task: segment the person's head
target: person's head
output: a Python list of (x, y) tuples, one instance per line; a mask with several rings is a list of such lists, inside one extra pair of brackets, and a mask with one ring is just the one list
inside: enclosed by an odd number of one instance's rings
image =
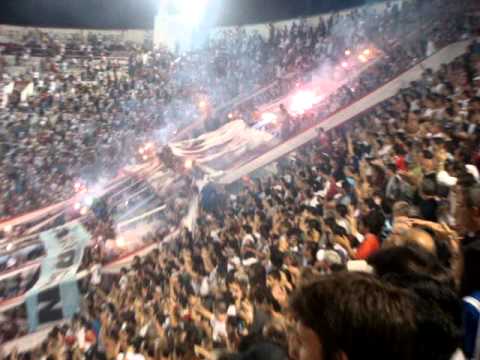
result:
[(476, 217), (480, 217), (480, 184), (473, 184), (473, 186), (467, 187), (465, 190), (465, 201), (468, 208), (472, 213), (472, 215)]
[(381, 211), (379, 210), (372, 210), (363, 218), (362, 222), (364, 227), (366, 231), (375, 235), (379, 236), (381, 233), (385, 223), (385, 217)]
[(420, 186), (420, 190), (423, 196), (426, 197), (431, 197), (436, 195), (437, 193), (437, 185), (434, 179), (427, 177), (425, 178), (424, 178)]
[(385, 247), (408, 245), (415, 245), (420, 247), (433, 254), (437, 254), (437, 248), (434, 240), (431, 234), (419, 228), (411, 228), (406, 222), (401, 222), (393, 227), (396, 233), (391, 235), (385, 242)]
[(372, 266), (378, 276), (384, 276), (390, 274), (394, 274), (403, 276), (410, 274), (419, 274), (431, 277), (446, 284), (451, 282), (452, 279), (448, 269), (440, 261), (434, 254), (415, 242), (392, 247), (385, 247), (380, 250), (368, 258), (369, 265)]
[(234, 357), (231, 357), (228, 359), (241, 360), (288, 360), (288, 353), (283, 347), (278, 344), (272, 342), (259, 339), (259, 341), (254, 341), (245, 351), (238, 354), (234, 354)]
[(475, 291), (480, 290), (480, 240), (477, 240), (466, 246), (463, 250), (464, 266), (461, 283), (461, 295), (464, 296), (471, 295)]
[(215, 316), (218, 320), (223, 321), (227, 319), (227, 306), (225, 302), (221, 301), (215, 305), (214, 313), (215, 311)]
[(424, 150), (422, 154), (421, 165), (426, 173), (434, 170), (435, 168), (434, 160), (434, 156), (432, 152), (428, 150)]
[(233, 279), (235, 280), (230, 281), (228, 285), (229, 291), (233, 299), (240, 301), (244, 296), (244, 292), (242, 290), (242, 285), (239, 280)]
[(426, 274), (416, 273), (413, 272), (404, 274), (389, 274), (383, 277), (383, 280), (391, 283), (396, 286), (407, 289), (416, 295), (416, 317), (417, 333), (414, 359), (450, 360), (452, 355), (460, 346), (462, 329), (462, 319), (461, 302), (453, 287)]
[(403, 201), (399, 201), (395, 203), (394, 204), (392, 210), (393, 217), (395, 218), (404, 217), (408, 217), (410, 214), (410, 206), (407, 202)]
[(267, 275), (265, 267), (260, 263), (256, 263), (249, 267), (248, 271), (249, 275), (249, 280), (250, 278), (252, 283), (256, 286), (264, 286), (266, 285), (266, 281)]
[(281, 274), (280, 270), (276, 269), (272, 269), (268, 274), (267, 279), (267, 285), (271, 287), (272, 286), (280, 282), (281, 280)]
[(389, 178), (395, 176), (395, 175), (397, 171), (396, 165), (394, 163), (390, 163), (386, 165), (386, 176)]
[(344, 218), (348, 215), (348, 210), (347, 206), (346, 206), (342, 204), (337, 204), (336, 207), (336, 212), (339, 217)]
[(291, 300), (291, 307), (297, 320), (297, 328), (300, 341), (300, 360), (373, 359), (411, 359), (414, 351), (415, 335), (415, 300), (413, 295), (407, 291), (382, 282), (369, 274), (340, 272), (322, 277), (315, 281), (300, 288)]

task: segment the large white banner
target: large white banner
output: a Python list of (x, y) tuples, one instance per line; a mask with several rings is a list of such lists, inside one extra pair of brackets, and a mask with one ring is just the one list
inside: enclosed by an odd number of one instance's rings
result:
[(218, 170), (225, 170), (233, 163), (237, 161), (246, 154), (255, 152), (265, 146), (274, 146), (279, 140), (269, 133), (249, 127), (243, 120), (236, 120), (227, 124), (215, 131), (204, 134), (194, 139), (175, 143), (169, 145), (173, 154), (179, 157), (191, 160), (203, 165), (206, 165)]
[(41, 234), (40, 238), (47, 250), (47, 255), (42, 261), (39, 280), (35, 284), (26, 294), (26, 299), (29, 327), (30, 331), (35, 331), (40, 324), (72, 317), (77, 310), (80, 302), (80, 295), (77, 286), (76, 274), (81, 262), (85, 248), (90, 240), (90, 235), (81, 224), (75, 224), (56, 230), (47, 231)]

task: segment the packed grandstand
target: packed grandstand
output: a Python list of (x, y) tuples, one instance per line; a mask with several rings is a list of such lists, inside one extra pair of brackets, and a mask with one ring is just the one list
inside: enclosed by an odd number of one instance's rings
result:
[(296, 18), (288, 26), (266, 25), (266, 35), (237, 28), (223, 31), (198, 50), (180, 54), (162, 47), (93, 36), (59, 37), (47, 30), (15, 28), (0, 33), (0, 357), (7, 359), (279, 359), (480, 359), (480, 6), (475, 0), (405, 0), (365, 6), (316, 18), (314, 22)]

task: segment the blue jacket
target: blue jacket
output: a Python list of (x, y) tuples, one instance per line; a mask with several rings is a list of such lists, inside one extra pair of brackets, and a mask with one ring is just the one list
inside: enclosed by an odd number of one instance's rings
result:
[(464, 352), (467, 359), (480, 359), (480, 322), (480, 291), (476, 291), (470, 296), (465, 297), (463, 300), (463, 305), (464, 327), (465, 331), (464, 344)]

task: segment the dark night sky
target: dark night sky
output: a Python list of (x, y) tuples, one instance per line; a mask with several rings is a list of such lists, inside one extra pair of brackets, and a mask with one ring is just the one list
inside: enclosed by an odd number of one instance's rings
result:
[[(0, 23), (38, 26), (123, 29), (132, 28), (152, 28), (158, 0), (0, 0)], [(237, 25), (285, 19), (305, 15), (309, 15), (364, 4), (373, 0), (210, 0), (219, 3), (221, 25)]]

